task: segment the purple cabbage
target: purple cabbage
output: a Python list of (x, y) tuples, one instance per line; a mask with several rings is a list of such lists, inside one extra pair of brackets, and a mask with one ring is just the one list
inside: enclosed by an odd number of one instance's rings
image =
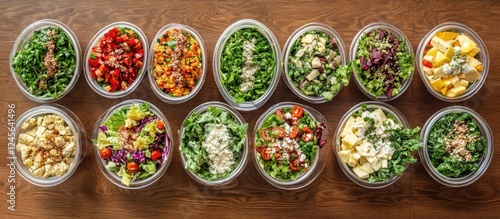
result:
[(145, 125), (155, 120), (156, 118), (157, 117), (153, 117), (147, 116), (140, 121), (138, 129), (137, 129), (139, 133), (142, 130)]
[(121, 149), (123, 150), (112, 150), (112, 154), (111, 159), (114, 163), (121, 164), (126, 164), (127, 161), (126, 156), (126, 149)]
[(99, 129), (104, 133), (105, 133), (109, 130), (108, 129), (107, 127), (103, 125), (104, 126), (100, 126)]
[(145, 163), (146, 159), (145, 154), (143, 150), (135, 150), (137, 151), (133, 151), (131, 154), (132, 159), (139, 161), (141, 163)]

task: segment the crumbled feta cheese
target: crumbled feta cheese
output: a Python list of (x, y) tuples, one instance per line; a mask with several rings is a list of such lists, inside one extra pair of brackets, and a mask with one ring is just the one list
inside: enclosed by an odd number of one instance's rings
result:
[(207, 151), (209, 160), (209, 171), (213, 174), (221, 174), (227, 172), (231, 170), (231, 166), (235, 163), (235, 160), (232, 152), (229, 148), (229, 132), (226, 126), (222, 124), (215, 124), (212, 128), (208, 134), (204, 142), (202, 143), (202, 147)]

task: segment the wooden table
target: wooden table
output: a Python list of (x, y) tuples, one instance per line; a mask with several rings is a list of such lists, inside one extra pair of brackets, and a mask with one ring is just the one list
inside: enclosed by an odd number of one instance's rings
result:
[[(384, 0), (294, 1), (118, 1), (114, 4), (103, 1), (4, 1), (0, 2), (0, 72), (5, 79), (1, 80), (1, 127), (0, 176), (1, 200), (8, 200), (9, 189), (7, 159), (7, 118), (8, 104), (15, 104), (16, 119), (28, 109), (41, 105), (26, 98), (16, 86), (10, 73), (8, 58), (14, 42), (22, 29), (34, 21), (47, 18), (56, 19), (66, 24), (75, 32), (83, 49), (85, 49), (93, 35), (104, 26), (117, 21), (129, 21), (141, 27), (150, 42), (161, 27), (174, 22), (191, 26), (202, 35), (208, 54), (208, 77), (200, 93), (188, 102), (177, 105), (166, 104), (154, 96), (146, 77), (132, 94), (120, 99), (104, 99), (90, 88), (82, 74), (73, 90), (57, 103), (66, 106), (79, 116), (84, 125), (88, 135), (85, 159), (71, 178), (62, 184), (52, 188), (42, 188), (29, 184), (18, 173), (15, 177), (15, 212), (8, 210), (9, 202), (1, 201), (1, 218), (78, 217), (109, 217), (228, 218), (244, 217), (255, 218), (433, 218), (500, 218), (500, 147), (496, 146), (496, 153), (487, 172), (474, 184), (461, 188), (449, 188), (438, 183), (430, 177), (420, 162), (410, 167), (399, 181), (387, 188), (375, 190), (365, 189), (350, 181), (341, 170), (332, 149), (331, 138), (325, 146), (330, 148), (326, 166), (319, 178), (306, 188), (293, 191), (280, 190), (267, 183), (257, 172), (251, 160), (232, 186), (220, 189), (206, 187), (197, 183), (188, 176), (180, 162), (177, 133), (173, 135), (175, 146), (173, 160), (166, 173), (153, 185), (141, 190), (127, 190), (119, 188), (106, 179), (97, 166), (90, 135), (96, 119), (108, 108), (124, 100), (136, 98), (149, 101), (159, 107), (168, 119), (173, 130), (178, 130), (187, 113), (205, 101), (225, 101), (217, 90), (213, 75), (211, 59), (216, 42), (223, 31), (232, 23), (245, 18), (257, 19), (271, 29), (282, 47), (295, 29), (309, 22), (322, 22), (334, 28), (341, 36), (348, 49), (356, 32), (371, 22), (388, 22), (400, 28), (409, 38), (414, 49), (427, 32), (439, 23), (453, 21), (464, 23), (476, 31), (488, 46), (491, 65), (487, 81), (479, 92), (467, 101), (451, 103), (438, 100), (427, 91), (417, 72), (413, 77), (410, 88), (399, 98), (389, 103), (404, 113), (412, 126), (422, 126), (429, 117), (441, 108), (453, 105), (463, 105), (473, 109), (483, 116), (492, 128), (496, 142), (500, 142), (500, 117), (496, 114), (500, 106), (499, 85), (500, 49), (500, 5), (495, 1), (439, 1), (407, 0), (388, 2)], [(242, 114), (252, 129), (259, 116), (269, 107), (281, 101), (294, 101), (314, 107), (327, 118), (330, 131), (334, 131), (342, 115), (358, 102), (369, 100), (353, 82), (329, 103), (313, 105), (294, 96), (282, 79), (270, 100), (260, 109)]]

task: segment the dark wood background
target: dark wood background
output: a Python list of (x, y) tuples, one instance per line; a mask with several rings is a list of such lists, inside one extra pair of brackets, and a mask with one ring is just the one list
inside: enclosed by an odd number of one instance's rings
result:
[[(500, 56), (500, 4), (496, 1), (465, 0), (445, 1), (404, 0), (400, 1), (373, 0), (303, 1), (114, 1), (54, 1), (0, 0), (0, 97), (1, 101), (0, 166), (0, 213), (2, 218), (21, 217), (25, 218), (104, 217), (150, 218), (154, 217), (183, 218), (286, 218), (483, 218), (500, 218), (500, 147), (495, 147), (496, 153), (487, 172), (474, 184), (461, 188), (450, 188), (433, 181), (420, 162), (410, 167), (398, 182), (387, 188), (376, 190), (365, 189), (351, 182), (341, 170), (332, 149), (331, 138), (325, 146), (330, 148), (326, 166), (320, 177), (308, 187), (294, 191), (286, 191), (275, 188), (261, 177), (250, 159), (244, 171), (232, 185), (219, 189), (205, 187), (197, 183), (187, 175), (180, 162), (177, 131), (188, 112), (205, 101), (224, 101), (215, 84), (212, 69), (212, 55), (217, 40), (226, 27), (241, 19), (250, 18), (258, 20), (272, 29), (282, 48), (291, 32), (308, 22), (322, 22), (334, 28), (341, 36), (347, 49), (358, 30), (371, 22), (388, 22), (400, 28), (409, 38), (415, 51), (425, 33), (441, 22), (452, 21), (464, 23), (476, 31), (488, 46), (491, 65), (487, 81), (479, 92), (467, 101), (455, 103), (444, 102), (432, 96), (426, 89), (417, 72), (414, 76), (410, 88), (399, 98), (389, 103), (404, 113), (412, 126), (422, 126), (429, 117), (440, 109), (452, 105), (464, 105), (476, 110), (490, 124), (496, 142), (500, 142), (500, 118), (497, 113), (500, 106), (499, 86)], [(16, 86), (10, 74), (8, 58), (15, 39), (26, 26), (37, 20), (46, 18), (56, 19), (66, 24), (75, 32), (83, 50), (95, 33), (104, 26), (117, 21), (128, 21), (141, 27), (150, 42), (161, 27), (174, 22), (191, 26), (201, 34), (208, 54), (208, 77), (200, 93), (188, 102), (178, 105), (165, 104), (153, 95), (146, 77), (132, 94), (120, 99), (104, 99), (90, 88), (82, 74), (73, 90), (57, 103), (66, 106), (78, 115), (89, 135), (85, 158), (72, 177), (62, 184), (51, 188), (35, 187), (16, 174), (16, 212), (7, 210), (8, 174), (7, 161), (7, 116), (8, 104), (15, 104), (17, 118), (26, 110), (41, 105), (26, 98)], [(99, 170), (94, 155), (93, 145), (89, 143), (90, 134), (97, 118), (108, 108), (124, 100), (133, 98), (144, 99), (158, 106), (168, 119), (174, 132), (175, 146), (173, 161), (165, 174), (154, 184), (144, 189), (132, 191), (119, 188), (107, 180)], [(341, 117), (348, 109), (359, 102), (368, 100), (353, 82), (330, 102), (316, 105), (310, 104), (296, 97), (281, 79), (278, 87), (268, 102), (255, 112), (241, 112), (252, 129), (259, 116), (270, 106), (281, 101), (293, 101), (309, 105), (320, 111), (327, 119), (330, 132), (334, 132)]]

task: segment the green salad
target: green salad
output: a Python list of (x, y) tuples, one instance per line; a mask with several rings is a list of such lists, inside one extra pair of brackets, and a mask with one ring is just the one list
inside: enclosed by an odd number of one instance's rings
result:
[(247, 135), (248, 124), (240, 124), (233, 114), (225, 109), (215, 106), (210, 106), (202, 113), (195, 112), (183, 122), (184, 131), (182, 133), (180, 145), (179, 149), (185, 161), (185, 168), (202, 179), (211, 181), (223, 178), (227, 178), (239, 164), (243, 154), (243, 148), (245, 144)]
[(288, 54), (287, 76), (291, 81), (293, 86), (306, 96), (315, 97), (322, 97), (329, 102), (338, 93), (343, 86), (347, 86), (349, 82), (350, 72), (349, 66), (341, 63), (342, 58), (336, 40), (329, 35), (321, 31), (315, 30), (309, 30), (297, 38), (291, 46), (289, 56)]
[(99, 155), (107, 170), (116, 174), (121, 178), (121, 182), (126, 186), (135, 181), (146, 179), (154, 175), (164, 162), (167, 162), (167, 156), (170, 151), (170, 146), (171, 142), (166, 129), (164, 121), (155, 114), (151, 109), (149, 103), (135, 103), (127, 107), (123, 107), (115, 110), (103, 123), (99, 128), (98, 138), (92, 140), (99, 151)]
[(379, 107), (373, 108), (369, 108), (364, 103), (346, 122), (341, 133), (341, 149), (338, 154), (342, 161), (348, 165), (356, 176), (361, 179), (365, 179), (370, 183), (387, 181), (397, 175), (402, 175), (406, 169), (406, 165), (416, 163), (417, 159), (412, 154), (413, 151), (417, 151), (422, 145), (419, 134), (420, 127), (410, 128), (404, 128), (401, 122), (391, 113), (386, 111)]
[(231, 35), (225, 44), (220, 59), (220, 69), (221, 83), (229, 93), (236, 103), (240, 103), (248, 101), (254, 101), (261, 97), (266, 92), (270, 86), (274, 75), (275, 63), (275, 55), (269, 41), (255, 28), (245, 28), (237, 31)]
[(321, 139), (322, 133), (326, 125), (317, 121), (307, 112), (304, 112), (303, 106), (298, 105), (291, 107), (282, 107), (277, 109), (271, 114), (266, 117), (262, 124), (256, 132), (255, 141), (256, 158), (260, 167), (271, 177), (283, 181), (294, 181), (309, 170), (317, 160), (319, 151), (327, 142)]
[(369, 94), (376, 98), (384, 95), (389, 99), (399, 94), (402, 90), (403, 85), (406, 80), (411, 80), (411, 76), (414, 70), (414, 57), (407, 47), (407, 41), (403, 38), (398, 36), (393, 33), (381, 28), (376, 28), (365, 33), (358, 39), (358, 46), (355, 54), (355, 58), (351, 63), (354, 70), (360, 82)]
[(41, 29), (35, 30), (32, 36), (28, 39), (24, 45), (12, 58), (12, 66), (14, 70), (26, 87), (28, 92), (34, 96), (42, 98), (57, 98), (64, 92), (74, 76), (77, 62), (74, 48), (72, 42), (64, 30), (58, 27), (49, 26)]
[(430, 130), (427, 143), (427, 148), (432, 165), (437, 169), (437, 171), (447, 177), (456, 178), (465, 176), (478, 170), (481, 159), (487, 152), (487, 146), (486, 141), (477, 123), (474, 119), (471, 114), (463, 112), (461, 113), (450, 113), (438, 119), (433, 125)]

